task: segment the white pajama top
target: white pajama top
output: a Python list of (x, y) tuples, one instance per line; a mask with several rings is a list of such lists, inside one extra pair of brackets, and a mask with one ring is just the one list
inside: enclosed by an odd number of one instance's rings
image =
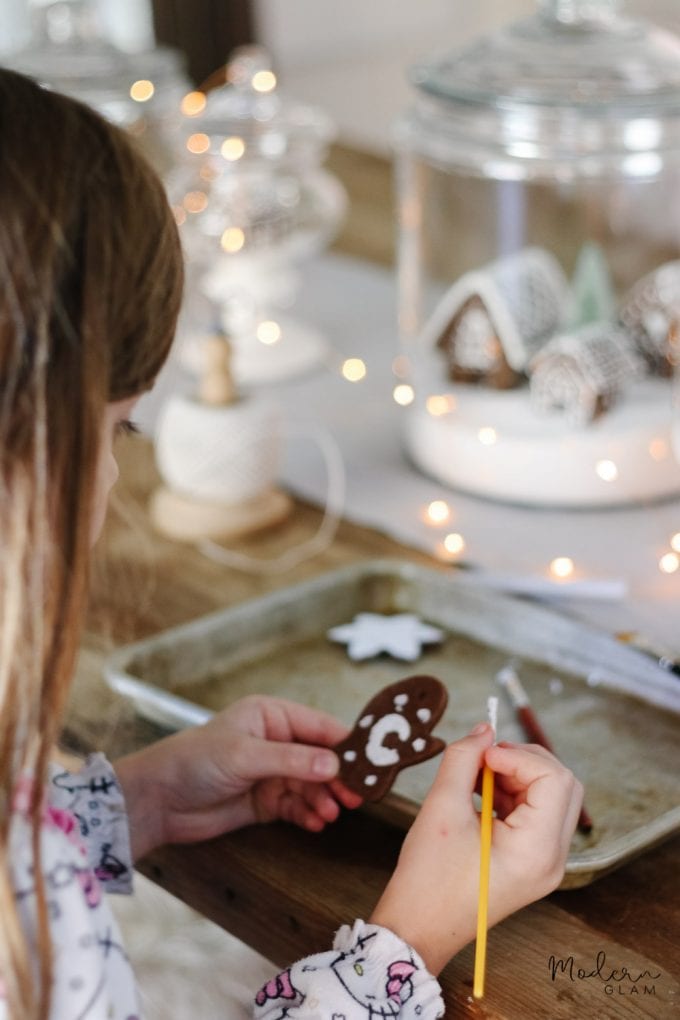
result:
[[(131, 893), (133, 875), (124, 798), (112, 767), (102, 754), (91, 755), (80, 772), (71, 774), (55, 767), (51, 770), (41, 831), (42, 862), (53, 948), (53, 980), (50, 1020), (141, 1020), (133, 972), (104, 892)], [(333, 949), (303, 959), (277, 975), (256, 993), (253, 1007), (255, 1020), (434, 1020), (445, 1015), (439, 987), (415, 951), (388, 930), (359, 921), (338, 931)], [(17, 792), (10, 839), (12, 876), (17, 902), (30, 940), (34, 934), (34, 880), (30, 825), (27, 819), (30, 788), (28, 783)], [(3, 984), (0, 974), (0, 1020), (9, 1020)]]

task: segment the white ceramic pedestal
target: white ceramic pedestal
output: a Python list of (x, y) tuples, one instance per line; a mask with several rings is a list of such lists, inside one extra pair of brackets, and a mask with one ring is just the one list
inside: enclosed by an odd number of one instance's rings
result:
[(576, 507), (612, 506), (668, 497), (680, 492), (680, 468), (673, 455), (671, 435), (672, 415), (670, 384), (666, 381), (649, 379), (633, 386), (622, 401), (592, 424), (576, 429), (558, 417), (542, 416), (531, 408), (526, 390), (497, 391), (462, 385), (446, 387), (455, 406), (451, 413), (436, 417), (420, 406), (409, 409), (406, 430), (406, 448), (413, 462), (425, 473), (450, 486), (489, 498), (537, 506)]

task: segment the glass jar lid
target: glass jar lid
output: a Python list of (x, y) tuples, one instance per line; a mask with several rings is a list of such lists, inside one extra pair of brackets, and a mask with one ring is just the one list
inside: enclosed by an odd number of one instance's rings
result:
[(540, 0), (539, 11), (475, 42), (466, 49), (441, 56), (414, 68), (413, 81), (423, 91), (438, 98), (458, 102), (500, 106), (533, 104), (545, 106), (595, 107), (601, 112), (659, 110), (660, 106), (680, 111), (680, 39), (670, 32), (645, 22), (620, 16), (618, 0)]
[(660, 173), (667, 158), (680, 162), (680, 37), (644, 21), (622, 17), (617, 0), (540, 0), (537, 12), (484, 36), (465, 49), (438, 56), (415, 67), (411, 77), (417, 87), (415, 104), (396, 126), (395, 140), (398, 150), (416, 152), (438, 166), (509, 180), (558, 179), (567, 183), (579, 177), (654, 177)]

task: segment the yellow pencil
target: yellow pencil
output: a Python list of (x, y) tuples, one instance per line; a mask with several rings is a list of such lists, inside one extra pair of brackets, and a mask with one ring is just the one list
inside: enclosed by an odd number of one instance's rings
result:
[[(494, 773), (485, 763), (482, 774), (481, 815), (480, 824), (480, 870), (477, 926), (474, 969), (473, 998), (480, 999), (484, 997), (488, 917), (488, 906), (494, 790)], [(498, 703), (498, 699), (491, 697), (488, 701), (489, 720), (494, 730), (495, 737)]]

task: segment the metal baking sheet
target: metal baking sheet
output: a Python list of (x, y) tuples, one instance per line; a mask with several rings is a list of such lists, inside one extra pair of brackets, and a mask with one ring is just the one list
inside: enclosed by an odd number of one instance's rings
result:
[[(498, 738), (524, 740), (511, 708), (494, 680), (498, 670), (512, 658), (555, 751), (583, 781), (594, 828), (590, 835), (575, 833), (562, 888), (584, 885), (680, 829), (680, 716), (655, 704), (661, 684), (671, 682), (647, 656), (548, 607), (457, 582), (455, 574), (396, 561), (374, 561), (345, 568), (190, 622), (116, 651), (105, 666), (108, 684), (134, 703), (139, 713), (171, 729), (204, 722), (212, 713), (248, 693), (272, 694), (326, 709), (350, 724), (378, 689), (413, 672), (437, 675), (449, 688), (449, 707), (435, 731), (447, 741), (460, 737), (485, 715), (487, 696), (500, 693)], [(364, 611), (382, 613), (411, 612), (446, 632), (443, 643), (426, 647), (416, 664), (400, 662), (385, 656), (353, 663), (344, 646), (328, 640), (327, 631)], [(406, 825), (412, 820), (438, 768), (436, 759), (404, 771), (378, 810), (391, 821)]]

